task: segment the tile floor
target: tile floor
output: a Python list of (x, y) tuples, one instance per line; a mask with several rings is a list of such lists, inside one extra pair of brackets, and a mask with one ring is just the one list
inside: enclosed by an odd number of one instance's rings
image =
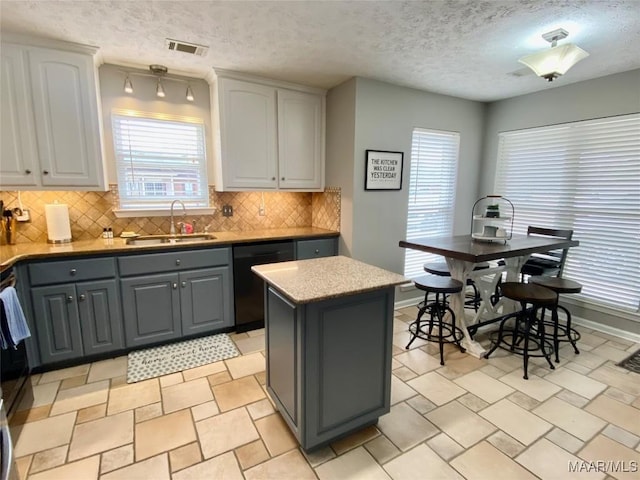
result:
[[(15, 448), (20, 478), (29, 480), (204, 479), (435, 479), (444, 478), (499, 479), (636, 478), (640, 457), (640, 375), (615, 367), (615, 363), (640, 347), (635, 343), (581, 327), (580, 356), (566, 345), (561, 350), (561, 362), (553, 372), (541, 361), (534, 359), (528, 382), (522, 379), (521, 358), (498, 350), (488, 362), (447, 348), (445, 367), (438, 365), (437, 346), (416, 340), (409, 351), (404, 349), (408, 339), (407, 324), (413, 320), (416, 308), (395, 311), (392, 410), (376, 424), (308, 455), (302, 452), (265, 392), (264, 331), (232, 335), (243, 356), (134, 384), (126, 384), (126, 356), (32, 376), (36, 401), (31, 409), (18, 411), (12, 419), (12, 431), (19, 436)], [(581, 472), (569, 472), (571, 465), (581, 467)]]

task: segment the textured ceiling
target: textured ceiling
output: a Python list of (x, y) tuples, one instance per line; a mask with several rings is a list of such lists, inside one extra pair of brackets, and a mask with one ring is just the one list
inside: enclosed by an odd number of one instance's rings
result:
[[(640, 67), (640, 4), (638, 0), (616, 0), (366, 1), (85, 1), (20, 1), (0, 0), (0, 32), (16, 32), (99, 46), (104, 62), (144, 67), (152, 63), (166, 65), (170, 72), (204, 77), (213, 66), (326, 88), (334, 86), (353, 76), (362, 76), (401, 85), (475, 100), (490, 101), (555, 87)], [(518, 58), (549, 47), (540, 35), (561, 26), (569, 31), (569, 40), (591, 54), (562, 77), (549, 84), (517, 62)], [(165, 50), (166, 37), (210, 46), (208, 54), (203, 57)]]

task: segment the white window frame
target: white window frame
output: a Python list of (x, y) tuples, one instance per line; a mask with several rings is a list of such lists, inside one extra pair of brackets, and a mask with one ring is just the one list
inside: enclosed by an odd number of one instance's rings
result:
[[(434, 130), (415, 127), (412, 133), (412, 146), (410, 162), (409, 197), (408, 202), (406, 240), (410, 241), (419, 238), (452, 235), (453, 230), (460, 141), (460, 132)], [(441, 261), (442, 256), (405, 248), (404, 275), (409, 278), (415, 278), (424, 274), (423, 263), (433, 261)]]
[[(114, 109), (111, 116), (115, 159), (118, 179), (119, 209), (114, 210), (117, 216), (134, 216), (142, 214), (146, 216), (165, 215), (169, 209), (172, 201), (181, 200), (189, 211), (194, 214), (213, 213), (209, 206), (209, 195), (205, 127), (203, 120), (198, 118), (127, 110)], [(154, 195), (154, 191), (162, 191), (150, 187), (164, 186), (166, 194)], [(182, 184), (183, 189), (175, 188), (181, 185), (180, 176), (186, 177), (189, 184)], [(149, 172), (147, 177), (142, 173), (145, 169)], [(141, 134), (136, 139), (132, 134)]]
[(515, 205), (514, 233), (525, 233), (529, 225), (559, 229), (572, 229), (580, 245), (569, 250), (563, 276), (580, 282), (583, 286), (582, 293), (570, 296), (582, 302), (623, 312), (640, 322), (640, 299), (640, 113), (500, 133), (495, 183), (495, 192), (509, 198)]

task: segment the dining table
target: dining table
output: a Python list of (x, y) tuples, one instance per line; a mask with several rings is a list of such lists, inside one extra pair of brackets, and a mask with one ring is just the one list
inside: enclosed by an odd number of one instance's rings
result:
[[(482, 318), (487, 320), (484, 325), (515, 311), (517, 305), (503, 297), (495, 304), (491, 300), (498, 282), (504, 275), (507, 281), (518, 281), (521, 269), (531, 254), (545, 252), (579, 246), (579, 241), (556, 237), (515, 234), (508, 239), (497, 239), (493, 241), (480, 241), (469, 235), (422, 237), (409, 240), (401, 240), (398, 246), (444, 256), (451, 276), (466, 286), (468, 278), (474, 281), (481, 297), (481, 303), (472, 321), (467, 324), (465, 316), (465, 290), (450, 296), (450, 307), (454, 313), (456, 322), (465, 335), (462, 343), (468, 353), (478, 358), (482, 357), (486, 351), (483, 346), (471, 338)], [(474, 270), (475, 266), (487, 262), (491, 263), (489, 268)]]

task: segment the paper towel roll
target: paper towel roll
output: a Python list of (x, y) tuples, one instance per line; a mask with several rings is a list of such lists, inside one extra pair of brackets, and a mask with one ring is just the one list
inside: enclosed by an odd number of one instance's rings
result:
[(45, 204), (45, 210), (48, 238), (48, 243), (66, 243), (72, 241), (71, 233), (68, 206), (65, 204), (56, 204)]

